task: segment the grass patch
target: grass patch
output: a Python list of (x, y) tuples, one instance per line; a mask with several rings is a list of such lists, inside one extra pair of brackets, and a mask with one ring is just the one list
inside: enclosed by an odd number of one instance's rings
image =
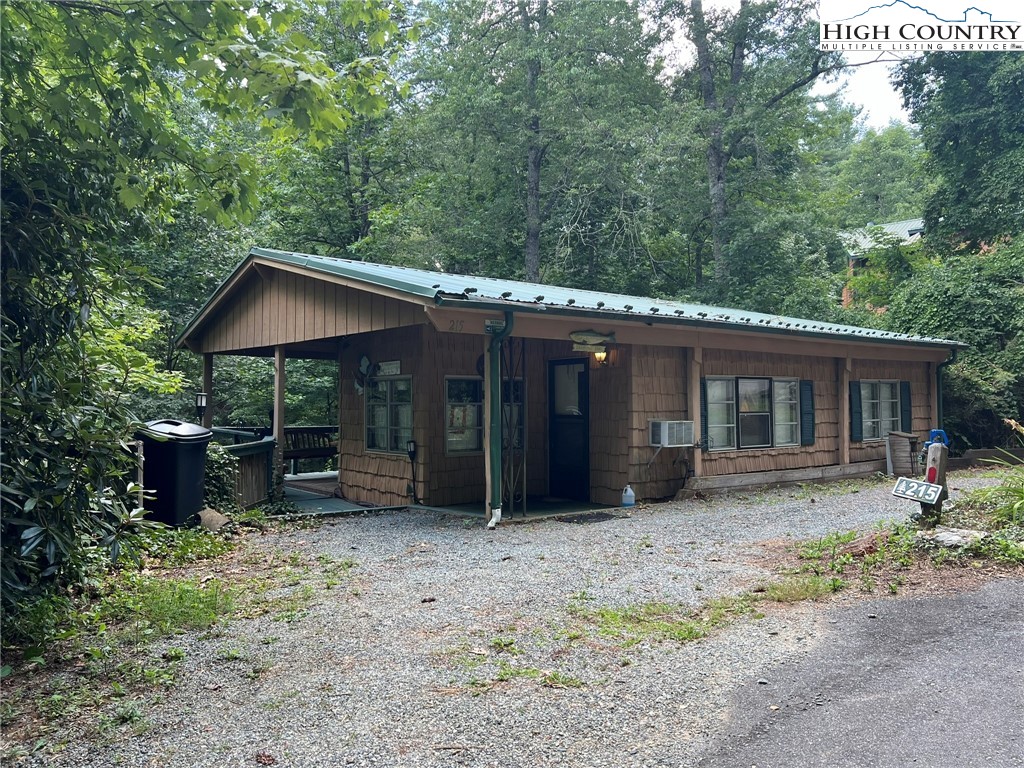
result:
[(157, 565), (164, 567), (177, 567), (222, 556), (233, 549), (234, 545), (232, 541), (199, 527), (195, 528), (158, 528), (147, 532), (143, 550), (148, 558), (158, 561)]
[(572, 599), (569, 606), (570, 615), (594, 627), (599, 636), (613, 639), (622, 647), (630, 647), (640, 643), (670, 641), (685, 643), (706, 637), (710, 632), (733, 621), (741, 616), (755, 614), (754, 604), (758, 598), (749, 594), (711, 601), (696, 611), (677, 604), (659, 601), (654, 601), (628, 606), (601, 606), (590, 608), (583, 599)]
[(785, 578), (781, 581), (768, 584), (764, 589), (764, 597), (775, 602), (784, 603), (791, 603), (809, 600), (814, 600), (838, 592), (846, 586), (846, 582), (836, 577), (827, 578), (822, 576), (811, 574), (802, 574)]

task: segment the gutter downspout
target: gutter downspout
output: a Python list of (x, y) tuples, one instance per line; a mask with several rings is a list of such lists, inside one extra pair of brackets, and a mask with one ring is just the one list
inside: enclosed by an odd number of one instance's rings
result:
[(944, 429), (943, 389), (943, 368), (956, 362), (958, 355), (958, 348), (954, 347), (951, 351), (951, 356), (936, 366), (936, 385), (938, 412), (937, 417), (938, 422), (937, 429)]
[(489, 383), (488, 399), (490, 404), (489, 411), (489, 444), (488, 448), (490, 459), (491, 479), (488, 528), (494, 529), (501, 519), (502, 492), (501, 483), (502, 450), (501, 431), (501, 353), (502, 341), (512, 333), (514, 318), (512, 311), (504, 311), (505, 323), (502, 330), (494, 334), (488, 349)]

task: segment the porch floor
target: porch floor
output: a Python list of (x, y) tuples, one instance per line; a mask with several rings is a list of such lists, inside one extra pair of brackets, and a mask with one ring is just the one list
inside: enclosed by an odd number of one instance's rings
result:
[[(389, 509), (406, 509), (427, 511), (462, 517), (483, 519), (484, 511), (482, 502), (441, 507), (437, 506), (411, 504), (392, 507), (375, 507), (332, 496), (337, 483), (335, 473), (307, 473), (285, 476), (285, 498), (305, 513), (331, 514)], [(620, 509), (604, 505), (564, 499), (544, 498), (540, 499), (528, 499), (526, 516), (518, 508), (511, 515), (507, 509), (503, 517), (503, 522), (557, 518), (564, 517), (585, 522), (588, 516)]]

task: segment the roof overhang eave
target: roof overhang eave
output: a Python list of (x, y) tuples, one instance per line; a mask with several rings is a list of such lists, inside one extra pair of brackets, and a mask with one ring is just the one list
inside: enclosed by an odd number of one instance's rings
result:
[(910, 339), (798, 330), (757, 325), (742, 325), (684, 317), (655, 314), (643, 316), (612, 310), (562, 307), (545, 304), (530, 304), (496, 300), (470, 299), (451, 294), (439, 295), (434, 299), (439, 306), (472, 310), (499, 311), (509, 311), (558, 316), (600, 319), (607, 321), (630, 322), (722, 331), (749, 332), (794, 338), (905, 346), (922, 346), (940, 349), (966, 349), (969, 345), (954, 340), (932, 339)]

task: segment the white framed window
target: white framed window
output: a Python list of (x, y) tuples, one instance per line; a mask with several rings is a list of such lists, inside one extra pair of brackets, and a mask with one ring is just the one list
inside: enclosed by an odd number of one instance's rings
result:
[(707, 405), (707, 421), (708, 449), (712, 451), (796, 446), (800, 444), (800, 384), (798, 379), (776, 379), (764, 377), (709, 377), (705, 379)]
[(864, 441), (885, 439), (889, 432), (899, 430), (901, 421), (900, 398), (900, 387), (898, 381), (875, 381), (861, 380), (861, 396), (863, 436)]
[(737, 389), (739, 449), (772, 447), (772, 408), (771, 379), (736, 378)]
[(799, 381), (795, 379), (772, 379), (773, 397), (774, 445), (778, 447), (799, 445), (800, 440), (799, 409)]
[(406, 454), (406, 442), (412, 439), (412, 430), (413, 418), (411, 376), (402, 378), (374, 379), (366, 387), (366, 413), (365, 446), (367, 451)]
[(478, 453), (483, 451), (483, 379), (476, 377), (471, 378), (449, 377), (445, 379), (445, 409), (446, 449), (447, 453)]
[(706, 378), (709, 449), (714, 450), (734, 449), (736, 445), (736, 401), (735, 378)]

